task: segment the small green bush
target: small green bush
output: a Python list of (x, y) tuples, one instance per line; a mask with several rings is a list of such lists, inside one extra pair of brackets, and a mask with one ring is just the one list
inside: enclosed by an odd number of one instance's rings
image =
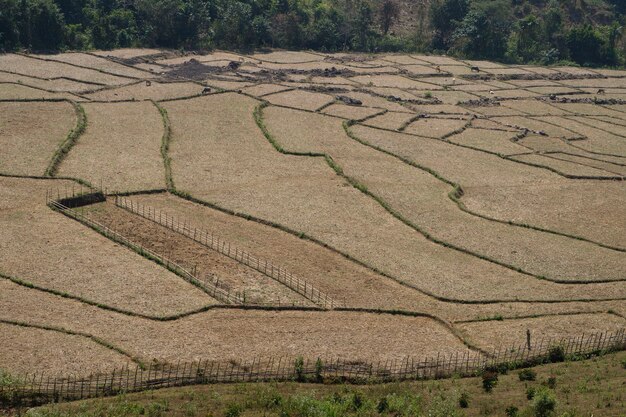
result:
[(482, 375), (482, 384), (483, 388), (487, 393), (491, 393), (493, 389), (497, 384), (498, 380), (498, 372), (493, 370), (485, 370)]
[(535, 417), (551, 417), (554, 413), (556, 406), (556, 399), (553, 392), (547, 389), (543, 388), (537, 391), (533, 400), (532, 409)]
[(514, 406), (510, 406), (506, 408), (505, 412), (507, 417), (516, 417), (519, 415), (519, 411), (518, 407)]
[(565, 361), (565, 355), (564, 348), (561, 346), (554, 346), (549, 349), (548, 359), (549, 358), (550, 363), (556, 363)]
[(460, 395), (459, 400), (459, 406), (462, 408), (468, 408), (469, 406), (469, 395), (465, 392), (464, 392)]
[(323, 364), (321, 359), (319, 358), (318, 358), (315, 365), (315, 377), (317, 382), (322, 382), (323, 378), (322, 371), (323, 373)]
[(242, 411), (242, 407), (240, 404), (232, 403), (227, 406), (225, 411), (224, 414), (225, 417), (239, 417), (241, 414), (243, 410)]
[(622, 368), (626, 369), (626, 359), (623, 359), (621, 362)]
[(546, 386), (551, 389), (555, 389), (557, 380), (555, 376), (551, 376), (547, 379), (546, 384)]
[(520, 381), (535, 381), (536, 379), (536, 373), (534, 370), (530, 369), (524, 369), (519, 372), (518, 376)]
[(388, 397), (384, 397), (380, 399), (377, 405), (377, 412), (380, 414), (382, 414), (386, 412), (389, 408), (389, 404), (387, 398)]
[(528, 387), (526, 391), (526, 397), (528, 400), (532, 400), (534, 398), (536, 391), (537, 390), (533, 387)]
[(294, 364), (296, 376), (296, 380), (299, 382), (303, 382), (304, 380), (304, 359), (300, 356), (298, 357), (297, 357)]

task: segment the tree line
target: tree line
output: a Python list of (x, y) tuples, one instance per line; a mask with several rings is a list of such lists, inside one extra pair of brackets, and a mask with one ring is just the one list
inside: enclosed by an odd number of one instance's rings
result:
[[(42, 51), (97, 49), (110, 49), (122, 47), (162, 47), (190, 50), (218, 48), (244, 50), (266, 47), (328, 51), (403, 52), (425, 52), (444, 53), (474, 59), (487, 59), (513, 63), (553, 64), (560, 62), (571, 62), (583, 65), (623, 66), (626, 55), (626, 40), (621, 25), (625, 20), (626, 0), (430, 0), (417, 3), (410, 0), (0, 0), (0, 49), (7, 51), (22, 49)], [(418, 17), (409, 30), (395, 30), (403, 7), (412, 2), (419, 8)], [(594, 21), (599, 14), (601, 22)]]

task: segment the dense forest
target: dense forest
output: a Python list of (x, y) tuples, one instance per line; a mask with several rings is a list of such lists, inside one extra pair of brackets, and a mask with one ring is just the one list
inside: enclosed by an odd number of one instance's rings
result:
[[(30, 0), (0, 0), (0, 50), (54, 51), (58, 50), (107, 49), (132, 46), (173, 48), (191, 50), (219, 48), (230, 49), (250, 49), (268, 47), (292, 49), (307, 48), (326, 51), (342, 50), (376, 52), (391, 51), (447, 53), (468, 58), (497, 60), (512, 63), (535, 63), (547, 65), (559, 62), (569, 62), (585, 65), (619, 66), (624, 64), (626, 57), (626, 33), (621, 29), (626, 20), (626, 0)], [(400, 31), (398, 23), (407, 7), (418, 7), (417, 17)]]

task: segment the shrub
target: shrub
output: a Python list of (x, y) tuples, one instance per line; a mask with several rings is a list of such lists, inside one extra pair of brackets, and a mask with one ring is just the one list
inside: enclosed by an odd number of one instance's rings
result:
[(459, 401), (459, 406), (462, 408), (468, 408), (469, 404), (469, 396), (467, 393), (463, 392), (460, 396)]
[(384, 397), (380, 399), (377, 406), (377, 411), (380, 415), (381, 414), (385, 412), (389, 409), (389, 405), (388, 401), (386, 397)]
[(623, 359), (621, 362), (622, 368), (626, 369), (626, 359)]
[(294, 366), (295, 366), (296, 379), (299, 383), (304, 381), (304, 359), (300, 356), (296, 358)]
[(528, 387), (526, 391), (526, 396), (528, 400), (532, 400), (534, 398), (536, 390), (534, 387)]
[(241, 405), (234, 403), (233, 404), (229, 404), (226, 408), (224, 415), (226, 417), (239, 417), (241, 414), (243, 410)]
[(482, 382), (483, 388), (487, 393), (491, 393), (493, 389), (497, 384), (498, 380), (498, 374), (496, 371), (492, 370), (485, 370), (482, 375)]
[(549, 417), (553, 415), (556, 407), (556, 400), (553, 392), (544, 388), (537, 391), (533, 400), (532, 409), (535, 417)]
[(550, 388), (550, 389), (554, 389), (556, 386), (556, 378), (555, 376), (551, 376), (547, 379), (546, 384), (546, 386)]
[(523, 370), (519, 372), (518, 376), (520, 381), (535, 381), (536, 379), (536, 373), (534, 370), (530, 369), (523, 369)]
[(510, 406), (506, 408), (505, 412), (507, 417), (517, 417), (519, 414), (519, 409), (515, 406)]
[(320, 358), (318, 358), (315, 365), (315, 377), (317, 382), (322, 382), (323, 379), (322, 375), (323, 369), (323, 364)]
[(554, 346), (549, 349), (548, 359), (549, 358), (550, 363), (554, 363), (563, 362), (565, 359), (565, 354), (564, 350), (562, 346)]

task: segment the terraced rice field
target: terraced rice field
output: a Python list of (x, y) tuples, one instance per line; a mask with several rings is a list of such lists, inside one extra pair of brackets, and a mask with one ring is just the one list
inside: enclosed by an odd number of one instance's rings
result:
[[(0, 367), (12, 373), (87, 374), (142, 363), (212, 360), (235, 363), (273, 357), (342, 358), (356, 363), (471, 354), (489, 355), (493, 349), (522, 346), (529, 330), (534, 340), (575, 337), (585, 332), (613, 332), (626, 326), (626, 71), (594, 72), (578, 68), (517, 67), (434, 56), (331, 54), (279, 51), (248, 56), (219, 51), (205, 55), (159, 50), (128, 49), (51, 55), (0, 54)], [(94, 201), (72, 198), (99, 191)], [(62, 209), (54, 201), (77, 207)], [(479, 79), (470, 67), (480, 67)]]

